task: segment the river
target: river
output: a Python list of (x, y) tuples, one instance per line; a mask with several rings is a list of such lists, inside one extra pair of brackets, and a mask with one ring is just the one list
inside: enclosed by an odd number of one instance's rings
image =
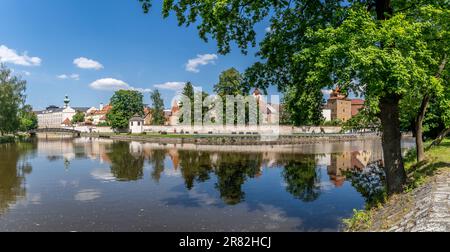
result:
[[(180, 145), (167, 145), (133, 142), (123, 142), (93, 138), (57, 139), (40, 139), (31, 142), (12, 144), (0, 144), (0, 231), (231, 231), (336, 231), (340, 229), (342, 218), (351, 217), (353, 209), (364, 208), (365, 198), (346, 177), (346, 171), (363, 169), (368, 163), (382, 158), (380, 142), (376, 140), (285, 146), (204, 146), (188, 144)], [(413, 146), (412, 138), (404, 141), (404, 149)]]

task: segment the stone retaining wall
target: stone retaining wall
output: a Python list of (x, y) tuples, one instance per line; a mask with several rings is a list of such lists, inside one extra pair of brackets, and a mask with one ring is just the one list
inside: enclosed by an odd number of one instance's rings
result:
[(382, 231), (405, 232), (427, 232), (431, 231), (450, 232), (450, 169), (442, 169), (425, 184), (409, 193), (395, 196), (382, 208), (374, 211), (371, 228), (368, 231)]

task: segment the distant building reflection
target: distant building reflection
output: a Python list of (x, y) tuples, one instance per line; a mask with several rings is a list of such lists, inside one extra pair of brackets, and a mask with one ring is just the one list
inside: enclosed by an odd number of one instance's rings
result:
[(331, 181), (334, 185), (338, 187), (342, 186), (346, 178), (345, 173), (350, 170), (361, 170), (366, 167), (369, 162), (373, 162), (375, 161), (382, 160), (382, 151), (366, 150), (363, 151), (357, 151), (349, 152), (335, 153), (330, 155), (330, 161), (328, 166), (327, 164), (327, 171)]

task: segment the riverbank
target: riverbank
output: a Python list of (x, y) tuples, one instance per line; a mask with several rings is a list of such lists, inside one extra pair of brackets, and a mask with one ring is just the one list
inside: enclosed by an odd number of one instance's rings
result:
[(26, 141), (30, 139), (30, 136), (26, 134), (19, 134), (17, 135), (8, 135), (0, 136), (0, 144), (9, 143), (13, 143), (17, 141)]
[(13, 136), (9, 136), (9, 135), (7, 136), (0, 136), (0, 144), (7, 143), (11, 143), (15, 141), (15, 137)]
[(109, 134), (87, 133), (82, 133), (82, 136), (89, 137), (107, 138), (108, 139), (126, 141), (133, 141), (168, 144), (182, 144), (186, 143), (204, 145), (278, 145), (301, 144), (309, 144), (327, 142), (341, 142), (356, 141), (366, 139), (379, 139), (379, 135), (371, 133), (369, 134), (294, 134), (290, 135), (268, 136), (252, 134), (220, 135), (210, 135), (190, 134), (192, 135), (182, 134)]
[(346, 231), (403, 232), (430, 231), (450, 231), (450, 139), (446, 139), (438, 146), (433, 148), (426, 153), (427, 157), (427, 163), (417, 165), (413, 160), (406, 160), (405, 165), (408, 175), (408, 184), (404, 193), (392, 196), (387, 202), (383, 204), (368, 210), (355, 211), (354, 216), (350, 219), (344, 221), (346, 224)]

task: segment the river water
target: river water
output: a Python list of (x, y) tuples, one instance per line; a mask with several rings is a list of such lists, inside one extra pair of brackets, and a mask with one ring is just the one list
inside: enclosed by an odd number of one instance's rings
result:
[[(373, 140), (288, 146), (227, 146), (167, 145), (133, 142), (121, 142), (104, 139), (89, 138), (59, 139), (41, 139), (28, 143), (0, 144), (0, 231), (337, 231), (341, 226), (341, 219), (351, 216), (353, 209), (364, 208), (365, 199), (346, 177), (346, 170), (362, 170), (367, 163), (381, 159), (382, 153), (379, 140)], [(414, 144), (411, 139), (404, 141), (404, 148), (409, 148)]]

